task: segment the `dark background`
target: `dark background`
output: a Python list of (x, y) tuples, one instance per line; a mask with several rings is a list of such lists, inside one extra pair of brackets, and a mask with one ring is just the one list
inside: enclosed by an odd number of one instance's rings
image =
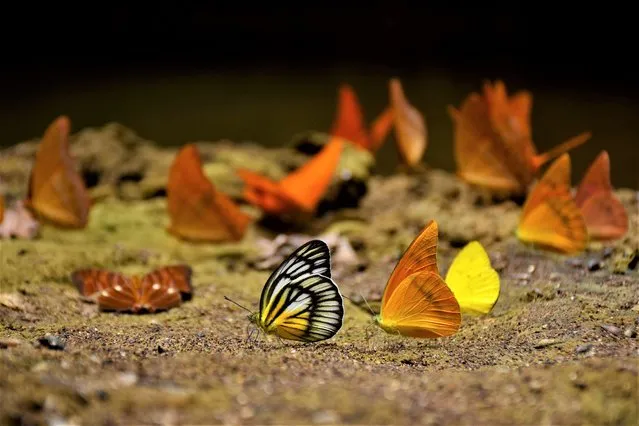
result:
[(451, 125), (445, 113), (445, 104), (458, 105), (468, 91), (477, 90), (484, 79), (503, 78), (510, 89), (526, 88), (534, 92), (533, 125), (536, 145), (542, 151), (583, 130), (592, 130), (596, 138), (575, 156), (576, 171), (582, 171), (603, 146), (609, 150), (613, 163), (613, 179), (627, 186), (639, 186), (636, 170), (629, 166), (639, 163), (639, 97), (636, 60), (637, 38), (632, 11), (594, 9), (536, 5), (525, 8), (510, 4), (466, 8), (385, 1), (358, 7), (343, 2), (293, 3), (289, 7), (240, 2), (221, 4), (160, 3), (143, 5), (113, 3), (76, 5), (40, 4), (6, 5), (0, 30), (3, 58), (0, 76), (2, 147), (37, 136), (57, 114), (70, 114), (75, 130), (113, 120), (122, 122), (146, 137), (164, 144), (180, 144), (193, 139), (251, 139), (268, 144), (285, 143), (284, 136), (311, 128), (326, 129), (332, 119), (337, 83), (347, 81), (355, 86), (368, 118), (383, 107), (387, 78), (401, 76), (408, 96), (425, 114), (432, 135), (425, 161), (450, 170), (453, 166), (450, 144)]

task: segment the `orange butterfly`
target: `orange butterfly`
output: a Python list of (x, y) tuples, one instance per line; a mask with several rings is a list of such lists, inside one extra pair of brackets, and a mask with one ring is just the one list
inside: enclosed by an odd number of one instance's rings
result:
[(374, 318), (376, 322), (385, 332), (414, 337), (434, 338), (452, 335), (458, 331), (461, 323), (461, 314), (460, 307), (453, 293), (439, 274), (437, 262), (438, 228), (436, 221), (431, 220), (404, 253), (388, 280), (382, 299), (380, 314)]
[(3, 222), (4, 218), (4, 198), (1, 194), (0, 196), (0, 224)]
[(319, 202), (327, 190), (332, 180), (338, 165), (344, 145), (344, 139), (337, 137), (331, 137), (330, 141), (312, 158), (302, 166), (278, 182), (245, 169), (238, 170), (238, 174), (245, 183), (244, 197), (248, 202), (257, 206), (267, 213), (277, 215), (289, 213), (298, 213), (309, 214), (314, 212)]
[(168, 231), (178, 237), (194, 241), (222, 241), (231, 240), (236, 241), (242, 239), (244, 235), (251, 218), (240, 210), (238, 206), (226, 195), (216, 190), (212, 183), (207, 179), (202, 170), (202, 165), (197, 147), (192, 144), (186, 144), (177, 154), (171, 167), (167, 187), (167, 196), (168, 210), (171, 221)]
[(191, 298), (192, 290), (191, 280), (192, 270), (188, 265), (175, 265), (157, 269), (141, 277), (139, 276), (128, 277), (122, 274), (100, 269), (84, 269), (76, 271), (72, 274), (71, 279), (82, 295), (91, 298), (95, 298), (101, 310), (139, 313), (166, 310), (179, 305), (184, 297), (185, 301)]
[(396, 142), (401, 159), (407, 165), (412, 167), (418, 164), (422, 158), (427, 147), (427, 130), (423, 116), (415, 107), (410, 104), (406, 98), (400, 81), (396, 78), (390, 80), (389, 85), (389, 95), (393, 116)]
[(31, 172), (26, 203), (36, 214), (55, 225), (62, 227), (75, 228), (83, 228), (87, 225), (91, 203), (89, 195), (82, 178), (76, 170), (74, 161), (70, 155), (68, 138), (70, 130), (70, 121), (65, 115), (56, 119), (47, 129), (40, 143), (33, 168)]
[(583, 214), (590, 237), (601, 240), (616, 239), (621, 237), (628, 231), (628, 218), (625, 208), (613, 192), (613, 188), (610, 179), (610, 165), (609, 154), (603, 150), (588, 169), (578, 188), (575, 198), (575, 202)]
[(449, 105), (449, 112), (454, 124), (454, 137), (455, 157), (459, 176), (470, 183), (495, 191), (520, 194), (525, 193), (541, 166), (548, 161), (586, 142), (592, 136), (587, 132), (579, 135), (543, 154), (538, 154), (532, 141), (530, 125), (530, 114), (532, 103), (532, 96), (529, 92), (521, 91), (509, 98), (504, 83), (500, 80), (493, 86), (489, 83), (485, 83), (483, 97), (474, 92), (468, 96), (459, 110)]
[(359, 147), (367, 150), (373, 152), (377, 151), (383, 143), (393, 123), (393, 116), (391, 108), (387, 108), (375, 119), (371, 126), (370, 131), (365, 128), (363, 112), (354, 89), (349, 84), (342, 84), (339, 88), (339, 98), (336, 117), (331, 130), (331, 135), (346, 139)]
[(576, 253), (585, 249), (588, 239), (588, 234), (584, 218), (572, 197), (570, 183), (571, 164), (569, 154), (563, 154), (551, 165), (529, 194), (523, 208), (516, 233), (518, 238), (522, 241), (536, 244), (567, 253)]

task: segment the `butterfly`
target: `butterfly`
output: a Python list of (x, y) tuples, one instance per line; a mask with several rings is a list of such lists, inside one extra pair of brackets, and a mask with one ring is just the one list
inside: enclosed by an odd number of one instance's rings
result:
[(344, 145), (344, 139), (337, 137), (331, 137), (330, 141), (314, 156), (302, 166), (281, 180), (277, 182), (251, 171), (244, 169), (238, 170), (238, 174), (245, 184), (243, 195), (246, 201), (261, 208), (264, 212), (275, 215), (290, 214), (312, 214), (332, 181), (339, 162)]
[(0, 193), (0, 225), (3, 221), (4, 219), (4, 198)]
[(521, 241), (536, 244), (566, 253), (575, 253), (584, 250), (588, 240), (588, 234), (584, 218), (571, 193), (570, 182), (571, 162), (568, 154), (564, 154), (554, 161), (529, 194), (526, 200), (520, 217), (516, 235)]
[(306, 342), (316, 342), (332, 338), (342, 327), (344, 314), (343, 298), (336, 284), (331, 278), (329, 249), (326, 243), (316, 239), (308, 242), (296, 249), (288, 258), (283, 261), (267, 280), (262, 291), (259, 304), (259, 312), (250, 314), (249, 319), (267, 334), (273, 334), (285, 339)]
[(419, 163), (422, 158), (427, 147), (427, 131), (423, 115), (412, 105), (408, 101), (405, 96), (400, 80), (396, 78), (392, 78), (389, 83), (389, 95), (392, 111), (396, 142), (401, 159), (407, 165), (412, 167)]
[(486, 314), (491, 311), (500, 294), (500, 278), (496, 270), (492, 268), (489, 257), (482, 245), (477, 241), (472, 241), (461, 250), (454, 259), (446, 275), (445, 281), (454, 294), (460, 306), (462, 313), (477, 314)]
[(460, 306), (453, 293), (438, 273), (437, 261), (438, 227), (436, 221), (430, 220), (404, 253), (391, 274), (383, 294), (380, 312), (375, 318), (375, 322), (386, 332), (411, 337), (434, 338), (452, 335), (458, 331), (461, 323)]
[(188, 265), (174, 265), (157, 269), (143, 276), (126, 276), (122, 274), (102, 269), (81, 269), (72, 273), (71, 279), (82, 295), (96, 300), (101, 310), (106, 311), (131, 312), (136, 313), (166, 310), (179, 305), (183, 299), (188, 301), (192, 296), (193, 291), (191, 282), (192, 270)]
[(469, 183), (495, 191), (516, 194), (525, 193), (543, 164), (584, 143), (592, 136), (589, 132), (583, 133), (557, 146), (544, 154), (537, 154), (532, 139), (530, 125), (530, 113), (532, 105), (532, 95), (526, 91), (521, 91), (509, 98), (503, 81), (498, 81), (493, 85), (485, 83), (483, 89), (483, 96), (476, 93), (469, 94), (459, 110), (449, 105), (448, 109), (454, 125), (454, 150), (458, 175)]
[(393, 123), (393, 113), (391, 109), (387, 108), (381, 112), (371, 125), (370, 129), (366, 129), (362, 109), (354, 89), (349, 84), (341, 84), (338, 91), (338, 100), (337, 113), (331, 131), (331, 135), (345, 139), (351, 142), (355, 145), (371, 152), (377, 151), (383, 143)]
[(62, 115), (52, 122), (45, 132), (37, 152), (35, 162), (30, 175), (26, 205), (42, 218), (53, 224), (61, 227), (76, 228), (83, 228), (87, 225), (91, 203), (89, 195), (82, 178), (76, 170), (74, 161), (70, 155), (68, 138), (70, 129), (70, 120)]
[(614, 193), (610, 178), (610, 160), (607, 151), (602, 151), (588, 169), (577, 190), (575, 197), (575, 202), (580, 209), (585, 220), (589, 236), (594, 239), (607, 240), (621, 238), (628, 230), (629, 224), (628, 216), (624, 207)]
[(175, 236), (192, 241), (236, 241), (242, 239), (251, 220), (228, 196), (218, 191), (203, 173), (201, 161), (197, 147), (192, 144), (187, 144), (177, 154), (170, 169), (167, 187), (167, 195), (168, 211), (171, 222), (168, 231)]

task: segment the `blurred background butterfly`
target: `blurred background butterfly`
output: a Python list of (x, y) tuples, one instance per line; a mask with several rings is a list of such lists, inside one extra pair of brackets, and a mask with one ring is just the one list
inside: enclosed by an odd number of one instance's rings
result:
[(344, 309), (342, 296), (335, 282), (331, 279), (330, 260), (330, 252), (326, 243), (320, 240), (311, 240), (297, 249), (271, 274), (262, 290), (258, 312), (250, 314), (250, 320), (266, 333), (276, 335), (284, 339), (305, 342), (316, 342), (331, 338), (339, 331), (343, 324)]

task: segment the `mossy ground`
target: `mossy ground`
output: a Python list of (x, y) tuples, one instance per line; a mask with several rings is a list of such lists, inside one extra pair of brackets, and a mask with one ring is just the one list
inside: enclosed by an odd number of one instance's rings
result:
[[(257, 238), (272, 238), (276, 233), (256, 222), (241, 243), (196, 245), (178, 241), (165, 231), (168, 221), (163, 196), (144, 199), (145, 189), (118, 193), (118, 170), (111, 172), (81, 157), (81, 167), (99, 171), (110, 190), (93, 208), (88, 229), (68, 232), (45, 226), (38, 239), (1, 241), (0, 283), (0, 422), (33, 424), (63, 420), (70, 424), (204, 424), (217, 423), (338, 424), (637, 424), (639, 340), (635, 337), (639, 318), (639, 273), (618, 265), (637, 244), (636, 191), (619, 191), (632, 217), (631, 233), (623, 240), (610, 245), (594, 244), (580, 256), (566, 257), (523, 246), (512, 234), (521, 208), (511, 201), (492, 203), (444, 171), (428, 170), (420, 174), (370, 178), (367, 194), (359, 207), (328, 212), (308, 225), (305, 233), (338, 232), (350, 240), (359, 258), (356, 264), (342, 265), (334, 258), (335, 277), (344, 295), (356, 300), (363, 296), (374, 306), (397, 259), (427, 220), (436, 219), (440, 227), (439, 263), (443, 273), (460, 246), (475, 238), (483, 242), (501, 276), (502, 292), (492, 313), (483, 317), (464, 317), (461, 330), (453, 337), (423, 341), (389, 335), (372, 325), (371, 313), (347, 300), (344, 328), (329, 342), (306, 345), (270, 339), (249, 339), (247, 313), (222, 299), (226, 295), (254, 309), (269, 271), (254, 269), (252, 261), (259, 253)], [(162, 264), (188, 262), (194, 269), (194, 298), (174, 310), (150, 315), (99, 313), (96, 306), (82, 299), (68, 278), (73, 269), (87, 266), (111, 268), (128, 273), (142, 273)], [(129, 160), (124, 174), (138, 173), (132, 185), (143, 186), (150, 176), (163, 176), (142, 161)], [(25, 170), (4, 166), (25, 160), (13, 151), (2, 157), (2, 167), (13, 174), (4, 180), (19, 189)], [(217, 184), (231, 194), (237, 183), (224, 178), (224, 168), (206, 160)], [(65, 340), (64, 350), (52, 350), (36, 342), (48, 333)], [(218, 145), (202, 145), (212, 159), (220, 158)], [(144, 156), (172, 155), (172, 151), (152, 151), (149, 144)], [(121, 143), (122, 150), (131, 153), (135, 144)], [(125, 163), (110, 162), (114, 169)], [(33, 151), (20, 151), (28, 158)]]

